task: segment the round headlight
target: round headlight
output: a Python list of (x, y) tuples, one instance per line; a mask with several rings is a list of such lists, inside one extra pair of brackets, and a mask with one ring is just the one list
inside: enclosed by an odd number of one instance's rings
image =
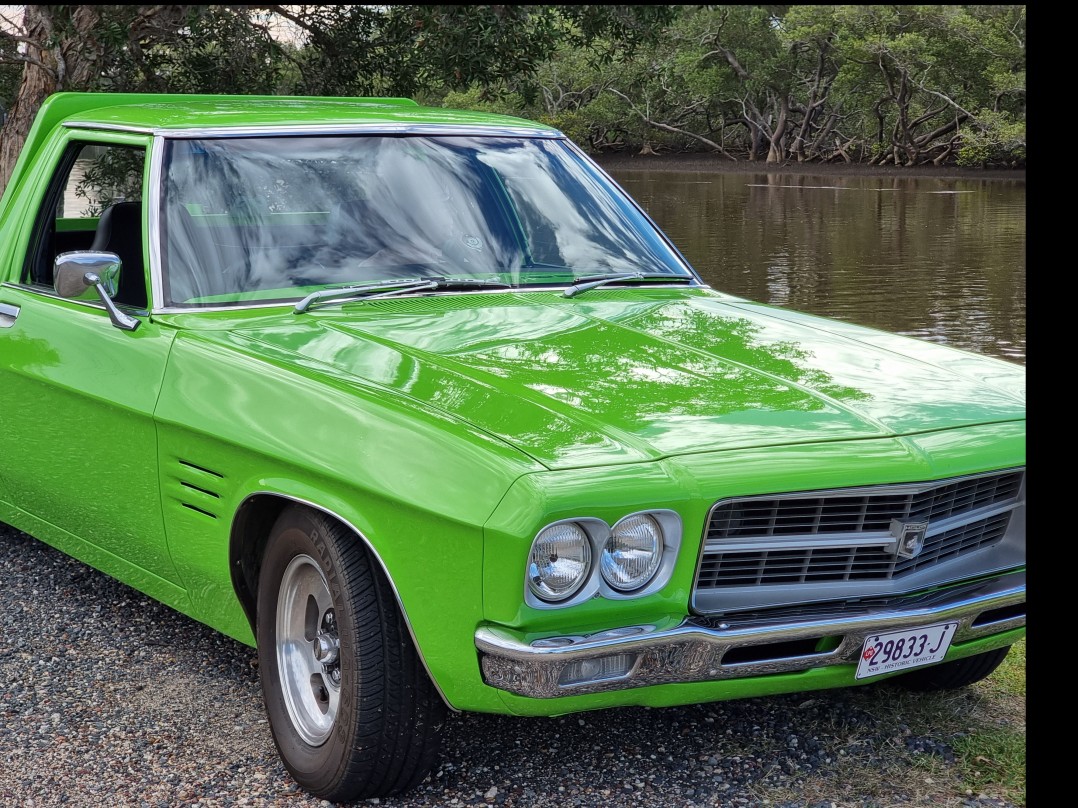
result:
[(603, 549), (600, 564), (601, 573), (606, 582), (616, 590), (627, 592), (641, 588), (652, 578), (660, 565), (664, 542), (661, 528), (654, 518), (645, 514), (637, 514), (622, 520), (615, 526)]
[(539, 598), (551, 602), (563, 601), (578, 591), (587, 578), (591, 565), (591, 545), (587, 534), (578, 524), (566, 522), (547, 527), (538, 534), (532, 545), (528, 567), (528, 582), (531, 589)]

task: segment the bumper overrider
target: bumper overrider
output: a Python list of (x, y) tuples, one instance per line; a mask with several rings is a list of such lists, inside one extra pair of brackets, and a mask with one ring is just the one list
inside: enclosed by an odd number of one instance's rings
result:
[(959, 624), (952, 642), (952, 651), (967, 641), (982, 639), (1025, 626), (1025, 571), (986, 580), (890, 599), (799, 612), (717, 617), (691, 616), (674, 628), (661, 629), (648, 625), (623, 626), (587, 635), (552, 637), (526, 642), (516, 633), (500, 627), (480, 627), (474, 635), (486, 684), (520, 696), (543, 699), (655, 685), (721, 680), (856, 664), (868, 635), (953, 621)]

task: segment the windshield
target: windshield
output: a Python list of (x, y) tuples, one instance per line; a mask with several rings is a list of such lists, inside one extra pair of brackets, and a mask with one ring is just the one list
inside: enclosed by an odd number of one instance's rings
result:
[(689, 270), (644, 215), (616, 186), (559, 138), (355, 135), (351, 136), (291, 136), (170, 140), (164, 158), (162, 279), (166, 306), (214, 306), (293, 301), (320, 289), (388, 280), (436, 278), (486, 278), (517, 286), (567, 284), (578, 278), (616, 273), (643, 273), (689, 277)]

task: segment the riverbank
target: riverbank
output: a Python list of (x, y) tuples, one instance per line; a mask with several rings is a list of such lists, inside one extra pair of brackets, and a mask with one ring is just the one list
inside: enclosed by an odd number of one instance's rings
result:
[(868, 176), (984, 180), (1008, 180), (1026, 182), (1026, 169), (987, 169), (928, 165), (911, 167), (877, 166), (860, 163), (796, 163), (772, 164), (742, 160), (734, 161), (719, 155), (698, 153), (645, 155), (619, 153), (598, 155), (593, 158), (605, 169), (617, 171), (626, 170), (649, 170), (718, 173), (738, 173), (815, 176)]

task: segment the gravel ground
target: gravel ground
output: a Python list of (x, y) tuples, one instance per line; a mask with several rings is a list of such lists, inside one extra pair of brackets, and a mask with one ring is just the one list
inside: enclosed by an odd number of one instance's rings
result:
[[(262, 706), (253, 651), (8, 527), (0, 524), (0, 806), (330, 806), (301, 792), (277, 759)], [(951, 747), (867, 712), (859, 689), (657, 710), (627, 709), (547, 719), (527, 719), (473, 714), (452, 716), (447, 726), (443, 764), (423, 786), (403, 798), (367, 801), (388, 806), (620, 806), (668, 808), (679, 806), (770, 806), (774, 808), (840, 808), (847, 806), (951, 805), (1014, 808), (1011, 804), (982, 795), (950, 800), (926, 790), (922, 758), (953, 762)], [(842, 764), (893, 764), (897, 758), (909, 772), (898, 780), (919, 785), (884, 798), (849, 798), (851, 783), (841, 781)], [(801, 783), (834, 776), (836, 799), (796, 799)]]

